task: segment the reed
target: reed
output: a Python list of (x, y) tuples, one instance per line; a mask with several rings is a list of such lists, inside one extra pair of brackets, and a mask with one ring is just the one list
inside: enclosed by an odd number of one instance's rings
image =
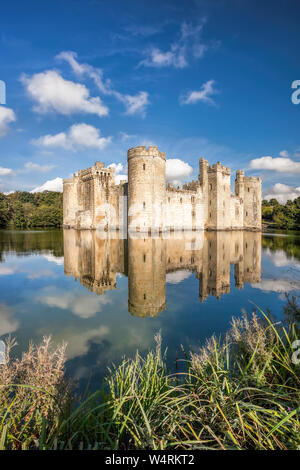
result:
[(103, 385), (94, 393), (86, 392), (80, 399), (76, 399), (74, 388), (64, 375), (65, 346), (52, 351), (48, 337), (38, 348), (32, 345), (19, 361), (11, 361), (9, 355), (12, 344), (8, 344), (7, 364), (0, 367), (0, 449), (7, 449), (162, 449), (249, 449), (274, 450), (297, 449), (300, 444), (300, 366), (292, 362), (293, 342), (300, 338), (299, 329), (292, 321), (286, 329), (282, 323), (272, 322), (269, 317), (258, 309), (258, 313), (241, 319), (233, 318), (231, 329), (223, 340), (213, 337), (200, 349), (187, 354), (184, 373), (169, 375), (164, 355), (161, 350), (161, 336), (157, 335), (155, 349), (143, 357), (137, 352), (133, 359), (124, 359), (120, 365), (114, 365), (109, 369)]

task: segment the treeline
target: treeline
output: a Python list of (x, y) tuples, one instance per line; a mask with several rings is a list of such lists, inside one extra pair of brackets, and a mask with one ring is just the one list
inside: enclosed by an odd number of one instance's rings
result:
[(51, 191), (46, 191), (39, 193), (22, 192), (18, 191), (7, 195), (0, 193), (0, 228), (16, 228), (20, 229), (54, 227), (61, 227), (63, 218), (62, 199), (62, 193)]
[(300, 196), (293, 201), (290, 200), (289, 199), (285, 205), (281, 204), (275, 199), (269, 199), (271, 201), (263, 200), (262, 205), (262, 218), (263, 222), (276, 228), (291, 230), (300, 230)]

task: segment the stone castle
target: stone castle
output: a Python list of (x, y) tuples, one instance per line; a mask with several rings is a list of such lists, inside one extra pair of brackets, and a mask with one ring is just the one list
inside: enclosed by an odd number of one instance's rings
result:
[[(128, 310), (132, 315), (140, 317), (155, 317), (167, 307), (167, 284), (178, 284), (192, 274), (198, 279), (198, 291), (189, 293), (198, 297), (201, 303), (210, 296), (219, 297), (230, 293), (231, 283), (240, 290), (247, 283), (255, 284), (261, 282), (261, 233), (248, 231), (212, 231), (172, 233), (168, 239), (157, 237), (133, 238), (129, 235), (128, 239), (110, 238), (100, 238), (97, 231), (81, 230), (64, 230), (64, 264), (65, 274), (73, 277), (89, 290), (99, 295), (103, 295), (108, 291), (116, 289), (119, 275), (125, 275), (128, 279)], [(234, 276), (230, 277), (232, 264)]]
[(111, 230), (122, 230), (127, 233), (127, 228), (132, 232), (158, 232), (184, 230), (261, 230), (261, 178), (246, 177), (241, 169), (236, 172), (235, 187), (235, 194), (231, 195), (230, 168), (224, 166), (219, 162), (210, 166), (207, 160), (201, 158), (199, 164), (199, 174), (198, 179), (185, 184), (180, 188), (166, 183), (166, 154), (159, 151), (156, 146), (139, 146), (128, 150), (128, 180), (115, 185), (115, 172), (113, 168), (105, 168), (104, 163), (96, 162), (95, 165), (85, 170), (81, 170), (71, 178), (63, 180), (63, 202), (64, 208), (63, 223), (65, 228)]

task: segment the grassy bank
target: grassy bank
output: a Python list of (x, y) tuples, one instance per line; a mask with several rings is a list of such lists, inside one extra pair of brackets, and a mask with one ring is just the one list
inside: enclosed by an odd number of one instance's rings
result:
[(300, 338), (298, 327), (292, 322), (286, 330), (281, 324), (272, 322), (262, 314), (258, 317), (254, 313), (251, 318), (233, 319), (231, 329), (222, 343), (213, 336), (201, 350), (188, 353), (185, 363), (185, 372), (179, 375), (170, 375), (166, 368), (159, 335), (156, 339), (156, 349), (142, 357), (137, 353), (134, 359), (126, 360), (109, 371), (103, 387), (95, 393), (76, 399), (71, 384), (65, 379), (64, 370), (65, 345), (53, 352), (48, 338), (38, 347), (31, 346), (19, 361), (9, 361), (10, 344), (7, 353), (7, 364), (0, 367), (0, 449), (84, 449), (88, 448), (111, 449), (296, 449), (300, 442), (300, 366), (293, 363), (293, 342)]

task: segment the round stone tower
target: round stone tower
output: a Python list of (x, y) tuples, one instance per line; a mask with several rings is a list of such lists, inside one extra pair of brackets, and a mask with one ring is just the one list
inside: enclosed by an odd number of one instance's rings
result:
[(157, 146), (150, 146), (147, 150), (145, 146), (139, 146), (128, 150), (128, 230), (131, 232), (151, 232), (162, 231), (164, 227), (164, 214), (166, 195), (166, 154), (159, 151)]

